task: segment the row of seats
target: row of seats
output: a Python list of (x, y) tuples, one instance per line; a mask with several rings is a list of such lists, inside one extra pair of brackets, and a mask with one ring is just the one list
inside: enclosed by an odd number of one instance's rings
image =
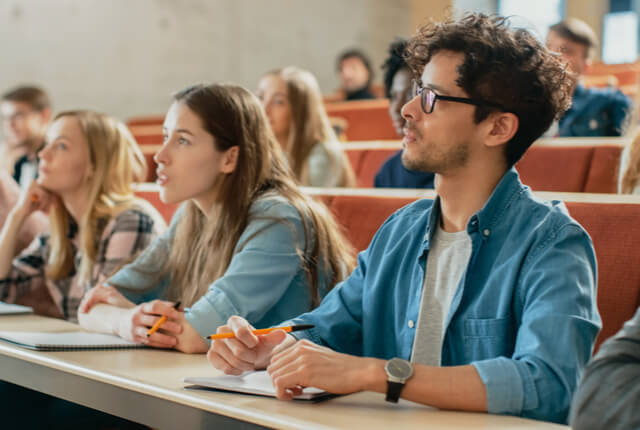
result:
[[(616, 193), (618, 171), (621, 153), (626, 141), (620, 138), (559, 138), (557, 139), (541, 139), (530, 148), (516, 165), (523, 182), (535, 190), (544, 191), (602, 193)], [(402, 147), (400, 142), (359, 142), (357, 143), (346, 143), (344, 147), (356, 175), (358, 187), (373, 188), (375, 175), (385, 161)]]
[[(541, 140), (530, 148), (516, 166), (524, 183), (538, 191), (602, 193), (616, 193), (618, 172), (621, 153), (626, 141), (619, 138), (608, 138), (602, 139), (584, 138), (578, 139), (565, 138), (561, 139)], [(375, 174), (389, 157), (401, 148), (401, 143), (396, 141), (388, 142), (369, 142), (345, 143), (344, 148), (356, 175), (358, 187), (365, 188), (373, 187)], [(141, 145), (149, 166), (147, 181), (154, 181), (156, 165), (152, 157), (159, 148), (159, 145)]]
[[(640, 255), (640, 248), (636, 247), (640, 240), (640, 197), (594, 194), (550, 193), (535, 193), (544, 200), (564, 200), (571, 215), (587, 230), (593, 241), (598, 261), (598, 305), (603, 321), (603, 328), (596, 342), (596, 348), (606, 339), (616, 333), (626, 320), (630, 319), (640, 304), (640, 265), (636, 265)], [(382, 222), (399, 208), (420, 198), (435, 198), (433, 190), (394, 190), (392, 194), (388, 190), (358, 189), (332, 189), (304, 188), (306, 192), (323, 201), (329, 207), (357, 252), (365, 249)], [(178, 206), (162, 204), (158, 196), (158, 187), (154, 184), (139, 184), (138, 194), (156, 206), (168, 221)]]
[[(341, 136), (347, 141), (365, 141), (379, 139), (397, 139), (398, 136), (394, 128), (389, 115), (389, 99), (375, 99), (373, 100), (363, 100), (344, 102), (332, 102), (325, 105), (329, 118), (340, 119)], [(161, 114), (154, 116), (147, 116), (135, 117), (128, 120), (127, 124), (140, 144), (160, 144), (162, 140), (162, 125), (164, 118)]]

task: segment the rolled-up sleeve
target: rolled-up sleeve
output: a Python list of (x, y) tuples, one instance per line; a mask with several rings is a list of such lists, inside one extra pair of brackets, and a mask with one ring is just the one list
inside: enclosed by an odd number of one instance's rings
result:
[(536, 419), (565, 423), (572, 397), (582, 372), (591, 355), (595, 340), (601, 326), (601, 322), (596, 305), (596, 263), (594, 250), (589, 237), (578, 225), (570, 224), (561, 228), (533, 249), (523, 265), (518, 285), (518, 295), (514, 300), (520, 300), (522, 312), (515, 318), (520, 320), (513, 357), (501, 357), (479, 361), (473, 363), (486, 387), (489, 413), (513, 414)]
[(621, 331), (602, 345), (599, 351), (587, 368), (573, 401), (571, 413), (571, 424), (573, 429), (578, 430), (604, 429), (611, 430), (636, 429), (640, 428), (640, 412), (638, 408), (640, 404), (640, 307), (633, 319), (627, 322)]

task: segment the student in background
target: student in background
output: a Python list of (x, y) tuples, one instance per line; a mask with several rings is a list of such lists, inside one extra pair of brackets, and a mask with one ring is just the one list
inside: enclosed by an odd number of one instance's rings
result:
[(51, 117), (51, 106), (49, 98), (45, 91), (35, 86), (24, 86), (15, 88), (3, 94), (0, 100), (0, 112), (2, 116), (4, 137), (1, 160), (3, 169), (9, 172), (22, 189), (26, 189), (36, 175), (37, 171), (37, 153), (44, 145), (45, 133)]
[[(161, 150), (155, 155), (162, 200), (166, 203), (186, 202), (175, 215), (168, 231), (135, 260), (88, 294), (81, 306), (80, 323), (85, 328), (110, 333), (155, 347), (174, 348), (184, 352), (203, 353), (208, 347), (205, 337), (234, 314), (240, 314), (258, 326), (268, 326), (314, 308), (326, 293), (352, 269), (354, 263), (351, 250), (324, 206), (304, 194), (298, 189), (258, 99), (242, 87), (215, 84), (210, 86), (196, 85), (177, 93), (164, 121), (165, 139)], [(147, 337), (147, 331), (163, 316), (169, 317), (160, 330)], [(184, 312), (174, 309), (174, 301), (180, 301), (188, 309)]]
[[(579, 82), (573, 93), (572, 105), (557, 123), (558, 131), (551, 133), (560, 137), (605, 136), (618, 136), (622, 135), (625, 119), (630, 110), (631, 104), (629, 99), (617, 89), (601, 88), (586, 88)], [(569, 69), (579, 78), (587, 71), (591, 63), (591, 56), (598, 43), (594, 32), (585, 22), (574, 18), (569, 18), (550, 27), (547, 38), (546, 43), (548, 49), (559, 54), (566, 63)]]
[[(37, 152), (44, 146), (44, 137), (51, 115), (51, 106), (49, 98), (45, 91), (35, 86), (24, 86), (12, 89), (1, 96), (0, 103), (0, 114), (2, 118), (5, 141), (0, 144), (0, 228), (2, 227), (9, 212), (19, 199), (20, 189), (25, 190), (37, 175)], [(25, 222), (18, 236), (13, 254), (18, 253), (33, 240), (36, 235), (48, 231), (48, 222), (46, 216), (42, 213), (34, 213)]]
[(285, 153), (295, 176), (302, 185), (321, 187), (350, 187), (355, 185), (355, 177), (348, 159), (343, 151), (327, 116), (316, 79), (310, 72), (294, 67), (288, 67), (265, 74), (260, 80), (256, 94), (263, 105), (273, 132)]
[(598, 352), (588, 365), (573, 400), (570, 423), (573, 430), (597, 430), (601, 429), (616, 430), (636, 429), (640, 428), (640, 411), (638, 407), (640, 403), (640, 307), (633, 318), (613, 337), (607, 340), (600, 348)]
[(335, 287), (315, 310), (281, 324), (313, 324), (315, 328), (289, 335), (280, 329), (259, 338), (250, 333), (251, 325), (241, 317), (233, 317), (217, 332), (234, 332), (237, 339), (213, 341), (208, 357), (215, 367), (232, 374), (267, 366), (279, 398), (289, 399), (307, 385), (342, 394), (364, 391), (386, 392), (388, 401), (397, 401), (399, 397), (444, 409), (484, 411), (566, 423), (571, 398), (591, 351), (601, 324), (596, 305), (596, 258), (590, 238), (560, 202), (541, 202), (521, 183), (513, 166), (529, 147), (569, 105), (572, 80), (560, 62), (526, 30), (510, 28), (504, 18), (472, 13), (458, 20), (426, 25), (409, 41), (407, 61), (420, 80), (413, 99), (402, 108), (406, 120), (403, 158), (412, 169), (436, 172), (437, 199), (418, 201), (394, 213), (380, 228), (366, 251), (359, 254), (357, 268), (344, 282)]
[(349, 101), (353, 100), (376, 99), (375, 95), (371, 92), (371, 83), (373, 79), (373, 71), (370, 60), (361, 50), (355, 49), (349, 49), (340, 54), (337, 61), (337, 69), (340, 80), (340, 90), (344, 95), (344, 100)]
[[(130, 260), (147, 246), (164, 228), (163, 220), (151, 205), (133, 196), (133, 182), (145, 178), (146, 168), (144, 158), (131, 134), (123, 124), (105, 115), (89, 111), (69, 111), (57, 115), (47, 132), (45, 147), (37, 154), (40, 159), (37, 181), (32, 182), (9, 214), (0, 234), (0, 300), (28, 304), (38, 313), (76, 321), (78, 306), (84, 294), (91, 286), (101, 282), (119, 266)], [(35, 211), (49, 209), (51, 233), (37, 236), (26, 250), (14, 259), (12, 254), (18, 233), (26, 219)]]
[[(390, 99), (389, 113), (398, 136), (402, 136), (405, 120), (402, 116), (401, 109), (412, 97), (412, 72), (403, 57), (407, 44), (407, 39), (398, 39), (391, 44), (389, 51), (389, 56), (383, 66), (385, 73), (384, 77), (385, 95)], [(430, 172), (425, 172), (410, 170), (405, 167), (402, 162), (402, 149), (385, 161), (385, 162), (375, 176), (374, 183), (375, 188), (433, 188), (434, 174)]]

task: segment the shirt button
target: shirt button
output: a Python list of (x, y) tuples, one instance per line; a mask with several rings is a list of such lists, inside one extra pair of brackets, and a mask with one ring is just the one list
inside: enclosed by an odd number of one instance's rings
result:
[(490, 231), (489, 229), (485, 229), (483, 232), (483, 234), (486, 238), (487, 237), (490, 235)]
[(413, 320), (409, 320), (408, 323), (408, 327), (410, 328), (414, 328), (414, 324), (415, 325)]

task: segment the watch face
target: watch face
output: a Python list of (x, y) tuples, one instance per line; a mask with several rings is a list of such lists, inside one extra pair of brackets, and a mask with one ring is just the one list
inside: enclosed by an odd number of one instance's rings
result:
[(412, 375), (413, 371), (412, 365), (408, 361), (398, 358), (393, 358), (386, 363), (385, 369), (389, 375), (394, 378), (403, 379), (407, 379)]

